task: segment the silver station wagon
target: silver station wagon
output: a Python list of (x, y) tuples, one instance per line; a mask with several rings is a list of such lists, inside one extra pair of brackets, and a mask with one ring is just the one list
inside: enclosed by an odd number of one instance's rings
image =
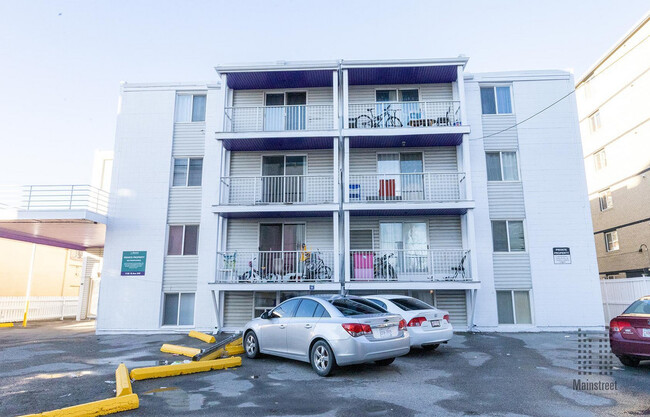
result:
[(244, 346), (247, 356), (252, 359), (256, 358), (261, 354), (269, 354), (311, 363), (313, 369), (320, 376), (329, 376), (337, 366), (374, 362), (379, 365), (390, 365), (396, 357), (408, 353), (410, 349), (410, 340), (405, 321), (400, 315), (388, 313), (385, 309), (361, 297), (334, 295), (323, 296), (303, 296), (290, 299), (247, 323), (244, 328)]

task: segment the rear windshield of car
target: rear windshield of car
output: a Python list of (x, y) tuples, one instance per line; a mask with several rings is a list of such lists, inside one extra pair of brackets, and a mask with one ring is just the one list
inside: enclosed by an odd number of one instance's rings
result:
[(344, 316), (351, 316), (367, 314), (373, 314), (386, 313), (387, 311), (381, 307), (365, 299), (354, 299), (342, 298), (340, 299), (332, 300), (331, 304), (335, 306)]
[(399, 298), (397, 299), (391, 299), (391, 301), (400, 308), (405, 311), (418, 310), (432, 309), (433, 307), (424, 302), (417, 299), (411, 298)]
[(626, 309), (623, 314), (650, 314), (650, 300), (637, 300)]

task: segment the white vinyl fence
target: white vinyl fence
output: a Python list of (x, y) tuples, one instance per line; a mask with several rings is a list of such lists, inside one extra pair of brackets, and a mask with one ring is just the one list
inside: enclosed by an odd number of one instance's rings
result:
[(603, 300), (603, 305), (607, 324), (613, 318), (620, 314), (634, 301), (643, 296), (650, 295), (650, 277), (644, 277), (640, 278), (605, 279), (600, 281)]
[[(70, 297), (49, 296), (47, 297), (31, 297), (29, 307), (28, 316), (28, 320), (36, 320), (59, 319), (71, 317), (76, 317), (78, 306), (78, 297), (74, 296)], [(0, 297), (0, 322), (13, 322), (22, 321), (25, 307), (25, 297)]]

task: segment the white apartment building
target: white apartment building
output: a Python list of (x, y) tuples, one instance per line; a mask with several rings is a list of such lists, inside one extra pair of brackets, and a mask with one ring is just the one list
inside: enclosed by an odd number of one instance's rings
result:
[(572, 96), (531, 117), (573, 89), (573, 76), (560, 70), (473, 74), (465, 73), (466, 57), (446, 59), (370, 61), (295, 62), (217, 66), (220, 84), (123, 84), (117, 127), (114, 168), (97, 323), (97, 333), (237, 330), (248, 320), (288, 298), (299, 294), (347, 291), (351, 294), (407, 293), (449, 311), (456, 330), (525, 331), (602, 328), (603, 315), (575, 101)]

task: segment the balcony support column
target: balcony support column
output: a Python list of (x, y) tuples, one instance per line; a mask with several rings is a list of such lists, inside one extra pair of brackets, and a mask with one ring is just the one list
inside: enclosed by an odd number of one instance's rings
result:
[(347, 203), (349, 202), (349, 160), (350, 154), (349, 137), (344, 137), (343, 168), (343, 192), (344, 202)]
[(465, 220), (464, 224), (465, 228), (463, 235), (464, 240), (466, 242), (464, 246), (469, 251), (469, 262), (470, 276), (472, 280), (477, 280), (478, 278), (477, 258), (478, 256), (476, 243), (474, 209), (468, 209), (465, 215)]
[(348, 89), (348, 69), (343, 69), (342, 72), (342, 90), (343, 98), (342, 102), (343, 110), (343, 121), (342, 119), (343, 124), (342, 128), (347, 128), (349, 123), (348, 116), (349, 112), (348, 99), (349, 94)]
[(465, 126), (467, 125), (467, 118), (465, 108), (465, 102), (464, 79), (464, 73), (462, 65), (457, 65), (457, 79), (456, 83), (458, 92), (458, 99), (460, 102), (460, 119), (462, 125)]
[(333, 262), (334, 262), (333, 267), (335, 281), (342, 282), (344, 281), (341, 269), (341, 237), (339, 219), (339, 211), (333, 213), (333, 253), (334, 251)]
[(339, 150), (339, 138), (334, 136), (333, 141), (333, 193), (334, 203), (338, 204), (340, 201), (340, 186), (341, 188), (340, 180), (340, 176), (339, 157), (340, 159)]
[(344, 259), (344, 271), (345, 283), (350, 282), (351, 279), (350, 274), (350, 215), (349, 211), (344, 211), (344, 249), (343, 253)]

